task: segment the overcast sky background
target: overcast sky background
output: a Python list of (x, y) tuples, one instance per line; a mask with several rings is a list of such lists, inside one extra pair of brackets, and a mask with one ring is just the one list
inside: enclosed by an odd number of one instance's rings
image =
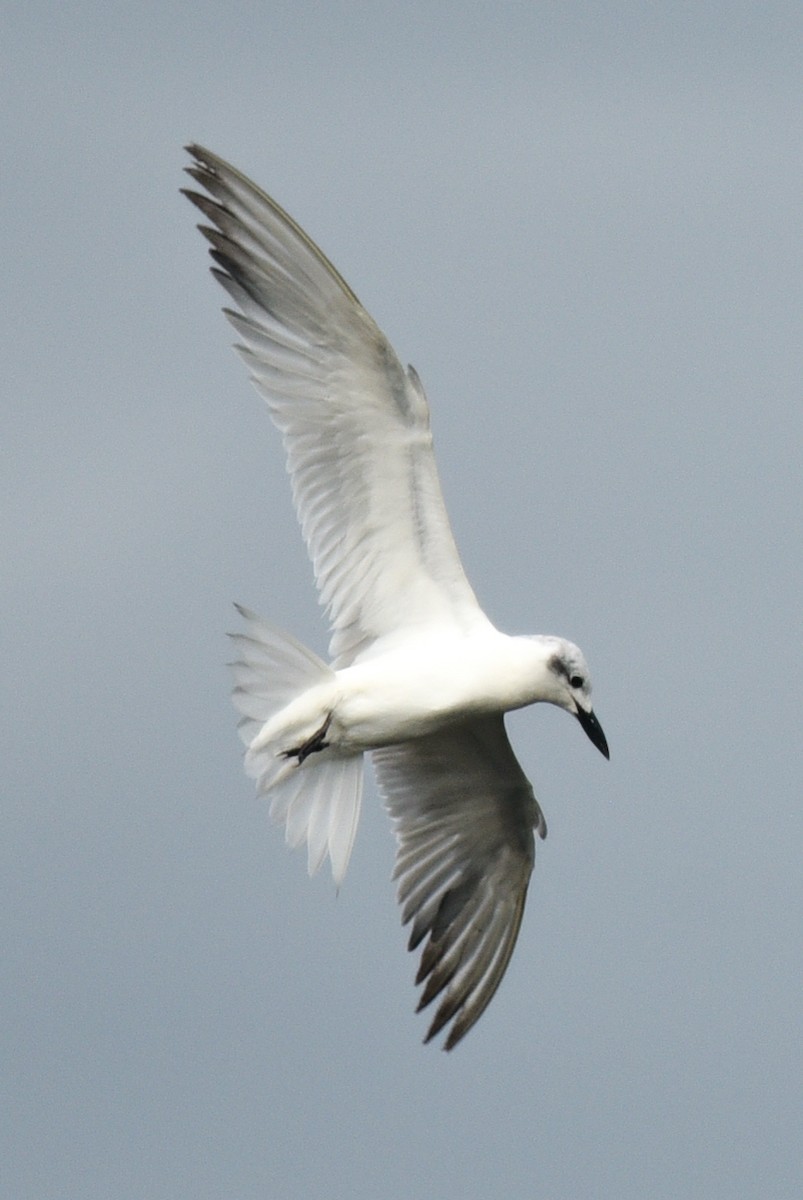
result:
[[(2, 260), (3, 510), (2, 1091), (0, 1196), (14, 1200), (292, 1200), (311, 1197), (435, 1200), (496, 1196), (550, 1200), (791, 1200), (801, 1195), (801, 553), (800, 3), (732, 4), (168, 2), (5, 3), (0, 44)], [(608, 765), (565, 714), (543, 707), (515, 715), (511, 737), (549, 820), (513, 965), (487, 1015), (453, 1055), (427, 1046), (391, 882), (394, 840), (371, 783), (349, 873), (338, 897), (325, 873), (310, 882), (243, 774), (225, 663), (238, 599), (322, 650), (327, 644), (274, 430), (234, 355), (192, 208), (178, 195), (184, 141), (204, 142), (273, 193), (329, 255), (428, 389), (446, 498), (468, 571), (486, 611), (504, 630), (563, 633), (585, 648), (612, 757)]]

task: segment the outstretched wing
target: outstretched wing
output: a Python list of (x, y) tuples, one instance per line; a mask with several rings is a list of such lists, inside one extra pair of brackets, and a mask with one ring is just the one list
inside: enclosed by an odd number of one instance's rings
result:
[(224, 161), (195, 144), (188, 148), (196, 163), (186, 170), (208, 193), (185, 192), (212, 224), (201, 227), (219, 269), (212, 270), (241, 311), (226, 313), (242, 339), (238, 349), (283, 436), (296, 507), (313, 565), (322, 603), (327, 607), (333, 629), (331, 652), (337, 666), (347, 665), (364, 645), (399, 627), (448, 620), (467, 627), (485, 620), (460, 563), (444, 504), (433, 452), (427, 400), (413, 368), (405, 372), (386, 338), (339, 274), (313, 242), (274, 201)]
[(428, 936), (415, 983), (425, 984), (418, 1010), (440, 995), (440, 1003), (428, 1032), (428, 1041), (453, 1020), (444, 1048), (451, 1049), (479, 1019), (499, 986), (517, 939), (534, 859), (534, 830), (546, 837), (546, 824), (531, 787), (510, 746), (502, 717), (494, 715), (455, 725), (432, 735), (372, 752), (379, 784), (395, 826), (398, 844), (395, 872), (403, 923), (412, 922), (409, 949), (414, 949)]

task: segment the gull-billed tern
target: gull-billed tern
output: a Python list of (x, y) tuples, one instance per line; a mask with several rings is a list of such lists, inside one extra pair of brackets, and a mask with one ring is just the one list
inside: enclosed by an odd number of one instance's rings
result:
[(506, 736), (504, 712), (546, 700), (575, 716), (595, 746), (608, 758), (607, 741), (592, 708), (589, 671), (580, 649), (558, 636), (508, 636), (496, 629), (480, 608), (462, 567), (445, 509), (434, 457), (427, 399), (414, 368), (403, 369), (394, 350), (342, 277), (308, 236), (275, 202), (229, 164), (195, 144), (188, 172), (207, 194), (185, 191), (210, 224), (199, 227), (210, 243), (215, 275), (237, 306), (225, 312), (241, 339), (238, 349), (283, 438), (295, 503), (331, 632), (329, 665), (292, 637), (243, 608), (244, 630), (235, 636), (234, 693), (248, 772), (272, 798), (271, 811), (293, 846), (307, 842), (310, 874), (329, 856), (335, 882), (344, 878), (359, 817), (365, 752), (370, 752), (399, 845), (395, 870), (403, 923), (411, 923), (410, 950), (425, 942), (416, 983), (424, 985), (419, 1008), (441, 997), (427, 1040), (451, 1024), (444, 1048), (454, 1047), (485, 1011), (500, 982), (516, 942), (534, 859), (534, 832), (545, 837), (545, 819)]

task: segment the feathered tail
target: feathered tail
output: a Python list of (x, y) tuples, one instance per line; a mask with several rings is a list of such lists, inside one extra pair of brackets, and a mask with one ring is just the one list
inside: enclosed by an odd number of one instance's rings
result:
[(285, 826), (287, 843), (294, 848), (307, 840), (309, 874), (317, 872), (328, 851), (335, 883), (339, 885), (346, 872), (360, 812), (363, 775), (362, 754), (346, 754), (332, 745), (310, 754), (301, 761), (287, 754), (288, 745), (261, 737), (267, 722), (308, 691), (335, 679), (332, 669), (298, 641), (237, 604), (246, 625), (245, 632), (231, 635), (240, 657), (231, 665), (234, 677), (233, 703), (241, 715), (237, 730), (248, 748), (245, 761), (246, 772), (257, 780), (258, 791), (271, 794), (271, 818)]

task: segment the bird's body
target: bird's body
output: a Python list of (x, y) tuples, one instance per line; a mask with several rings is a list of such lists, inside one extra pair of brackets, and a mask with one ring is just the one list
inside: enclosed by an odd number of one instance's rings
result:
[(543, 700), (572, 712), (604, 755), (608, 745), (591, 707), (589, 674), (580, 650), (565, 639), (544, 636), (512, 637), (497, 630), (482, 611), (462, 569), (441, 495), (424, 391), (412, 367), (405, 371), (381, 331), (325, 256), (279, 206), (223, 160), (194, 145), (191, 174), (209, 193), (186, 192), (212, 224), (202, 227), (218, 267), (213, 271), (239, 307), (226, 313), (242, 339), (238, 348), (283, 437), (297, 510), (332, 628), (329, 665), (284, 633), (242, 608), (245, 630), (233, 637), (240, 654), (233, 667), (246, 769), (272, 798), (271, 811), (293, 845), (306, 841), (311, 872), (329, 855), (337, 883), (345, 874), (360, 810), (364, 753), (370, 751), (399, 842), (395, 875), (412, 948), (427, 938), (417, 982), (425, 984), (420, 1006), (442, 997), (428, 1037), (452, 1023), (445, 1047), (454, 1046), (481, 1015), (495, 992), (516, 942), (534, 858), (534, 833), (546, 835), (544, 818), (506, 737), (503, 713)]
[(254, 750), (272, 743), (288, 745), (306, 741), (325, 721), (329, 721), (326, 739), (330, 744), (361, 752), (431, 734), (444, 726), (476, 716), (504, 713), (548, 698), (554, 678), (547, 664), (556, 647), (551, 639), (508, 636), (491, 627), (469, 637), (435, 625), (417, 634), (414, 655), (403, 641), (395, 646), (392, 636), (359, 657), (354, 663), (335, 672), (332, 679), (307, 690), (270, 720), (252, 743)]

